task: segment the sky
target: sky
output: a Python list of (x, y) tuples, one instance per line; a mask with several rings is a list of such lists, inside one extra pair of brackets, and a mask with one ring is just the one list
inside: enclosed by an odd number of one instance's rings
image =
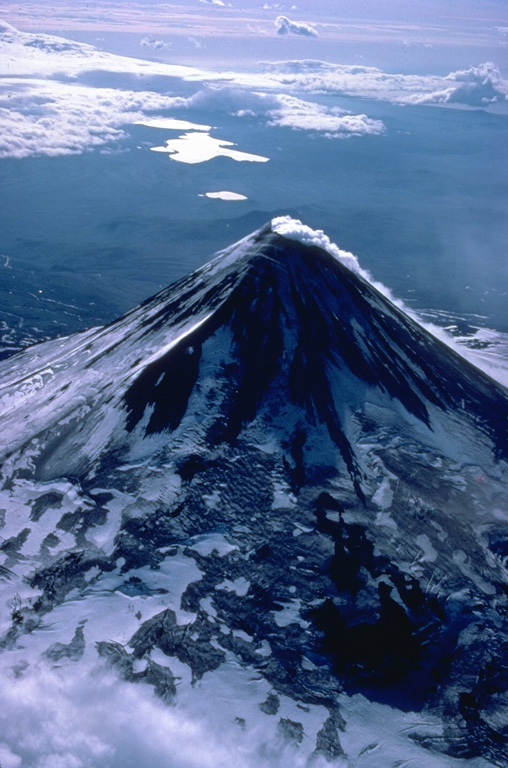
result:
[(146, 53), (150, 48), (163, 58), (178, 57), (190, 62), (207, 60), (217, 65), (231, 61), (238, 65), (256, 61), (258, 56), (303, 52), (313, 55), (324, 50), (332, 60), (339, 61), (344, 55), (368, 59), (367, 63), (386, 61), (410, 66), (419, 60), (414, 51), (399, 48), (421, 47), (428, 52), (433, 47), (433, 55), (422, 56), (420, 66), (432, 66), (437, 69), (448, 61), (452, 62), (454, 53), (467, 47), (481, 55), (488, 50), (495, 52), (502, 66), (506, 61), (506, 35), (504, 29), (508, 24), (505, 0), (498, 2), (413, 2), (406, 0), (395, 2), (336, 2), (325, 0), (284, 3), (263, 2), (258, 0), (192, 0), (176, 3), (164, 3), (138, 0), (134, 2), (43, 2), (34, 3), (3, 3), (4, 17), (20, 29), (70, 33), (79, 39), (92, 40), (94, 35), (105, 35), (109, 43), (116, 37), (117, 50), (132, 54), (143, 38)]

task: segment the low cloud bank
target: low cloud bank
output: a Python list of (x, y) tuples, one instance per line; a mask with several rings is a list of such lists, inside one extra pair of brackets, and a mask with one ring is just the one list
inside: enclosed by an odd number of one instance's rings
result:
[(153, 92), (88, 87), (77, 83), (27, 79), (20, 85), (16, 80), (3, 80), (0, 84), (0, 158), (8, 157), (21, 158), (40, 155), (50, 156), (79, 154), (91, 149), (110, 150), (128, 137), (128, 124), (146, 123), (148, 118), (169, 113), (212, 111), (244, 117), (253, 116), (265, 121), (266, 125), (316, 132), (331, 138), (344, 138), (369, 134), (381, 134), (384, 130), (383, 122), (365, 116), (350, 114), (338, 108), (331, 108), (283, 94), (268, 94), (227, 87), (205, 87), (189, 97), (174, 97)]
[(279, 16), (275, 21), (276, 30), (279, 35), (287, 35), (291, 34), (295, 35), (313, 37), (317, 37), (318, 34), (315, 28), (307, 24), (292, 21), (285, 16)]

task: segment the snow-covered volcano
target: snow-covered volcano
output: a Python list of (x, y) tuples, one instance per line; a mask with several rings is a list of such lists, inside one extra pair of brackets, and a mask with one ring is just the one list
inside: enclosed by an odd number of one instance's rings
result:
[[(507, 765), (508, 664), (508, 504), (507, 499), (508, 393), (429, 333), (371, 284), (352, 257), (298, 222), (280, 218), (219, 254), (214, 260), (108, 326), (38, 345), (0, 364), (1, 546), (1, 665), (14, 692), (42, 667), (55, 676), (112, 666), (131, 691), (154, 691), (171, 713), (184, 712), (213, 732), (231, 765), (312, 765), (319, 761), (358, 766), (447, 765), (468, 757), (477, 765)], [(4, 713), (9, 754), (29, 765), (38, 765), (12, 720), (12, 704)], [(173, 753), (145, 765), (205, 766), (191, 749), (192, 757)], [(83, 745), (68, 752), (85, 765), (95, 764)], [(120, 764), (118, 746), (110, 746), (109, 766)], [(60, 754), (52, 742), (47, 754)]]

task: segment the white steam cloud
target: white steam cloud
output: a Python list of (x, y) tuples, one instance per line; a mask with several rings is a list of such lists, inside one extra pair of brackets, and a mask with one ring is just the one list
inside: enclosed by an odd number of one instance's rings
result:
[(318, 34), (315, 28), (307, 24), (292, 21), (285, 16), (279, 16), (275, 21), (276, 30), (279, 35), (286, 35), (290, 34), (302, 36), (317, 37)]
[(283, 216), (272, 219), (271, 224), (271, 228), (273, 232), (287, 239), (299, 242), (305, 245), (318, 247), (328, 252), (352, 271), (360, 275), (366, 279), (370, 280), (370, 274), (360, 267), (357, 257), (352, 253), (342, 250), (334, 243), (330, 239), (322, 230), (315, 230), (299, 221), (288, 216)]

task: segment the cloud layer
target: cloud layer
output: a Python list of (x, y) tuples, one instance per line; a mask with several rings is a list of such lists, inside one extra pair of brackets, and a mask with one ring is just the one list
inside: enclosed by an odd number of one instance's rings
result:
[(0, 83), (0, 157), (22, 158), (34, 155), (47, 155), (51, 156), (81, 153), (89, 149), (104, 147), (126, 138), (125, 126), (143, 119), (147, 112), (157, 112), (170, 108), (173, 99), (153, 92), (140, 92), (103, 88), (91, 88), (81, 85), (26, 79), (21, 86), (13, 81), (3, 79)]
[(443, 104), (451, 103), (485, 107), (507, 101), (508, 84), (494, 63), (488, 63), (451, 73), (446, 76), (387, 73), (375, 67), (335, 64), (317, 60), (308, 59), (265, 63), (263, 72), (243, 79), (253, 87), (279, 89), (317, 94), (357, 96), (400, 103), (425, 103)]
[[(389, 74), (375, 67), (339, 65), (317, 60), (286, 61), (266, 64), (262, 71), (252, 73), (218, 72), (118, 56), (99, 51), (92, 46), (49, 35), (20, 32), (4, 22), (0, 30), (0, 157), (25, 157), (39, 154), (52, 155), (77, 153), (96, 148), (106, 151), (128, 137), (128, 124), (187, 110), (194, 114), (201, 109), (243, 116), (253, 115), (264, 121), (265, 125), (313, 132), (332, 138), (379, 134), (385, 130), (383, 123), (364, 114), (351, 114), (337, 107), (322, 106), (313, 99), (303, 99), (302, 94), (358, 96), (410, 104), (463, 105), (486, 108), (507, 103), (508, 85), (494, 63), (488, 63), (451, 73), (447, 77)], [(88, 72), (100, 73), (99, 81), (107, 83), (110, 73), (127, 75), (126, 81), (134, 86), (151, 76), (170, 79), (173, 93), (179, 82), (196, 83), (197, 93), (185, 97), (142, 89), (92, 87), (84, 83)], [(141, 40), (142, 47), (163, 50), (167, 44), (157, 38), (146, 37)], [(284, 28), (294, 33), (296, 24), (285, 17), (279, 17)]]
[[(331, 138), (383, 133), (383, 124), (364, 115), (352, 115), (335, 107), (330, 108), (286, 94), (273, 91), (284, 86), (285, 77), (261, 76), (264, 92), (252, 90), (249, 81), (242, 87), (234, 85), (235, 73), (217, 75), (190, 68), (126, 58), (103, 53), (91, 46), (48, 35), (19, 32), (5, 23), (0, 29), (0, 51), (4, 77), (0, 81), (0, 157), (22, 158), (35, 155), (51, 156), (81, 153), (91, 149), (106, 151), (128, 138), (128, 125), (154, 117), (187, 111), (195, 113), (202, 109), (241, 116), (255, 115), (268, 125), (321, 133)], [(190, 97), (172, 96), (153, 91), (88, 86), (82, 81), (88, 71), (108, 73), (124, 73), (134, 76), (158, 75), (210, 84), (202, 87)], [(165, 42), (149, 37), (140, 40), (143, 46), (159, 50), (165, 47)], [(320, 65), (318, 72), (327, 72), (326, 67)]]

